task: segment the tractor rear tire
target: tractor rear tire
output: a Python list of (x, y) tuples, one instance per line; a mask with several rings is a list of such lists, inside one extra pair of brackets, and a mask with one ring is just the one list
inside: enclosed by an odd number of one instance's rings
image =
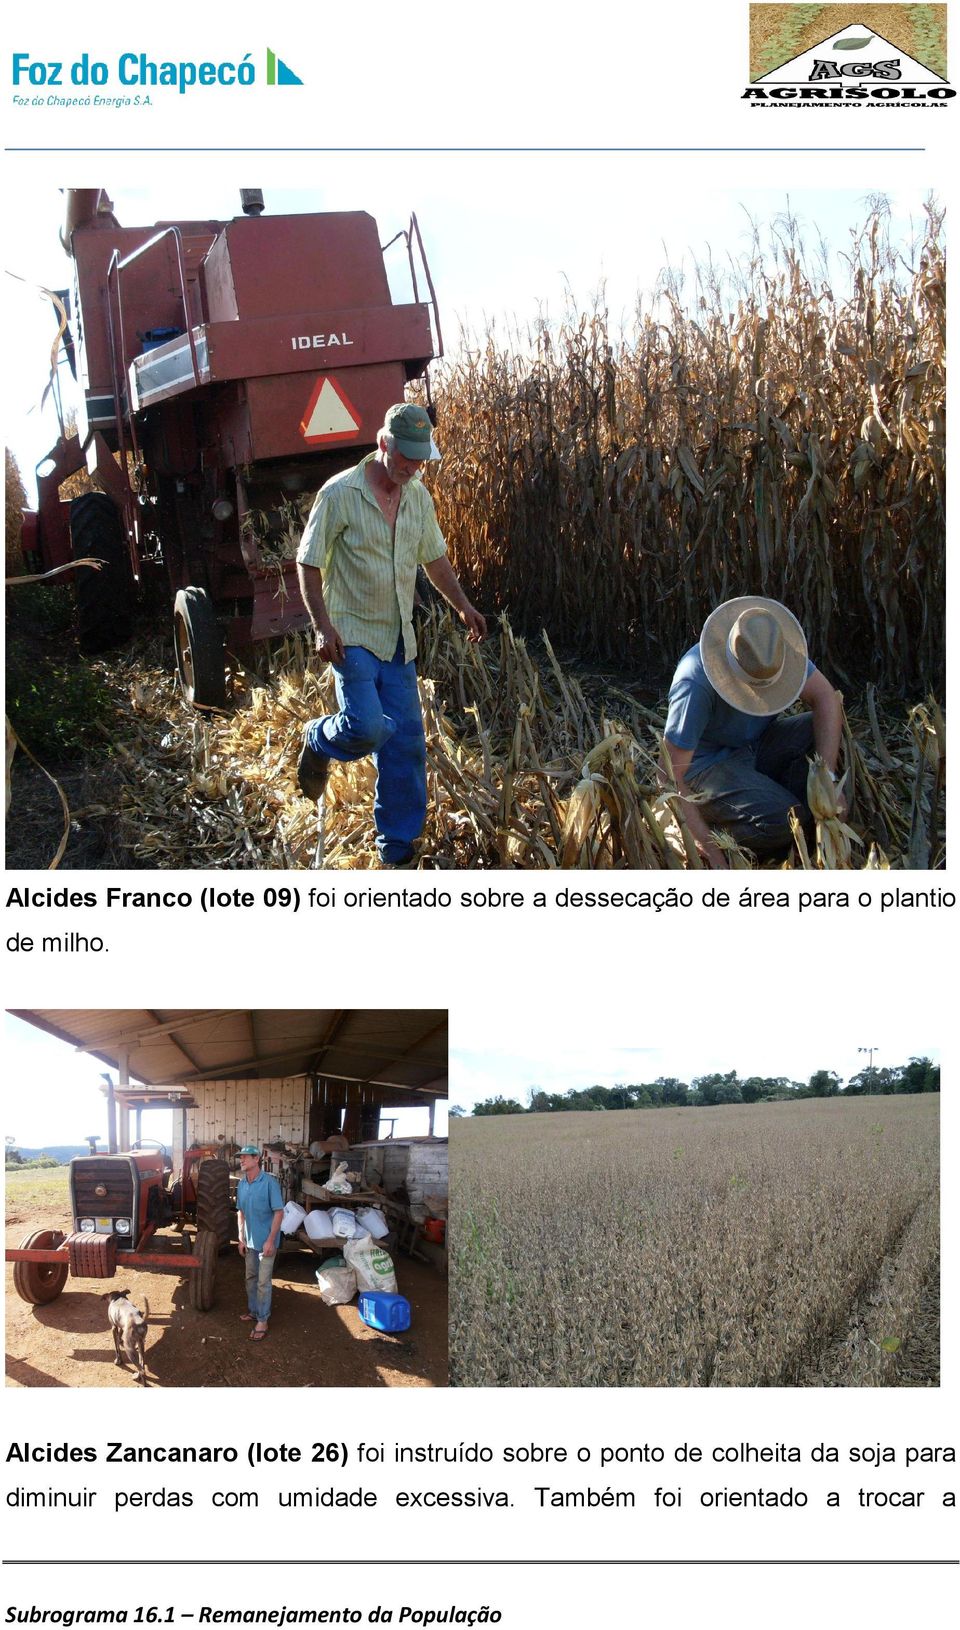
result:
[(191, 586), (177, 592), (174, 608), (174, 631), (177, 667), (184, 699), (190, 706), (204, 708), (226, 708), (226, 697), (224, 644), (211, 599), (205, 589)]
[(190, 1303), (195, 1310), (205, 1312), (213, 1307), (215, 1300), (218, 1253), (219, 1249), (217, 1235), (206, 1230), (200, 1230), (196, 1235), (193, 1254), (200, 1263), (189, 1275)]
[(199, 1163), (196, 1179), (196, 1221), (198, 1232), (206, 1230), (216, 1236), (220, 1249), (229, 1244), (233, 1234), (233, 1216), (230, 1200), (230, 1173), (226, 1162), (216, 1159), (207, 1159)]
[(92, 557), (103, 561), (102, 568), (78, 567), (75, 574), (78, 634), (81, 650), (88, 655), (96, 655), (124, 643), (130, 636), (133, 599), (133, 586), (123, 524), (118, 507), (108, 495), (100, 492), (80, 494), (70, 505), (70, 526), (72, 555), (74, 559)]
[[(14, 1262), (13, 1275), (14, 1286), (21, 1299), (33, 1305), (43, 1305), (56, 1299), (63, 1291), (69, 1272), (67, 1260), (56, 1264), (21, 1261)], [(21, 1249), (56, 1249), (62, 1242), (65, 1236), (61, 1231), (41, 1230), (28, 1235), (21, 1244)]]

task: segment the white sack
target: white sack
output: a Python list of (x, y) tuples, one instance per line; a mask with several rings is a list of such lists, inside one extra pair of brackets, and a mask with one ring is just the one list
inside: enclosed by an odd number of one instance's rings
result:
[(331, 1193), (348, 1194), (352, 1193), (352, 1186), (347, 1175), (347, 1162), (338, 1162), (332, 1174), (323, 1186)]
[(322, 1266), (316, 1270), (316, 1277), (322, 1300), (327, 1305), (338, 1305), (350, 1302), (357, 1293), (357, 1283), (355, 1271), (349, 1266)]
[(355, 1272), (358, 1288), (362, 1291), (381, 1291), (393, 1294), (397, 1293), (397, 1282), (391, 1257), (371, 1236), (350, 1241), (344, 1245), (344, 1257)]

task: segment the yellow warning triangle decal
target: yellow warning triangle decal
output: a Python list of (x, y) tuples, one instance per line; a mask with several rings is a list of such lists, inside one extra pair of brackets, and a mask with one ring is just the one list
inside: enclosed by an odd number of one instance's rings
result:
[(309, 442), (355, 437), (360, 428), (360, 418), (342, 391), (329, 376), (319, 381), (312, 394), (300, 426), (304, 439)]

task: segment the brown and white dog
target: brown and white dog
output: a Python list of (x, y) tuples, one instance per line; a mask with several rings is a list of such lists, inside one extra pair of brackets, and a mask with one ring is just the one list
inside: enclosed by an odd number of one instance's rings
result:
[(116, 1352), (115, 1365), (125, 1367), (121, 1351), (137, 1368), (138, 1373), (136, 1379), (139, 1384), (148, 1385), (145, 1370), (145, 1345), (149, 1307), (145, 1299), (142, 1313), (133, 1301), (128, 1290), (108, 1292), (108, 1317), (113, 1336)]

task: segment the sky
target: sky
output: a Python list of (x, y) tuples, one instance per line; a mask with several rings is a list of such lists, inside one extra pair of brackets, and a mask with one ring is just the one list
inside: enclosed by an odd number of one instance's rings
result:
[(776, 1031), (766, 1036), (749, 1027), (733, 1042), (720, 1044), (709, 1032), (656, 1046), (599, 1046), (591, 1039), (568, 1038), (561, 1050), (539, 1045), (534, 1023), (529, 1034), (509, 1048), (474, 1050), (454, 1047), (451, 1052), (450, 1102), (469, 1111), (478, 1102), (499, 1095), (526, 1103), (532, 1085), (554, 1094), (595, 1085), (636, 1084), (666, 1076), (689, 1082), (696, 1076), (735, 1069), (741, 1078), (756, 1075), (806, 1081), (818, 1068), (832, 1069), (846, 1081), (870, 1062), (858, 1049), (861, 1042), (876, 1049), (873, 1060), (877, 1068), (905, 1063), (913, 1056), (926, 1056), (939, 1063), (941, 1052), (905, 1028), (896, 1032), (874, 1024), (822, 1043)]
[[(106, 1066), (100, 1060), (80, 1051), (9, 1013), (4, 1013), (4, 1137), (12, 1137), (19, 1147), (34, 1148), (60, 1144), (81, 1145), (94, 1133), (105, 1142), (107, 1127), (106, 1101), (100, 1090)], [(170, 1146), (172, 1135), (172, 1113), (168, 1110), (146, 1111), (142, 1118), (142, 1136), (156, 1138)], [(394, 1136), (427, 1134), (428, 1112), (424, 1109), (390, 1111), (397, 1119)], [(446, 1134), (446, 1106), (438, 1102), (435, 1131), (439, 1137)]]
[[(385, 244), (416, 209), (432, 272), (448, 355), (462, 345), (461, 329), (477, 335), (491, 319), (500, 331), (562, 316), (569, 300), (587, 310), (601, 288), (614, 326), (630, 326), (639, 296), (650, 296), (665, 265), (691, 267), (693, 257), (721, 264), (746, 252), (755, 220), (763, 238), (789, 207), (812, 249), (821, 236), (836, 255), (849, 245), (851, 227), (864, 219), (871, 176), (854, 186), (790, 187), (768, 166), (764, 180), (731, 184), (729, 163), (715, 173), (703, 154), (666, 163), (661, 155), (548, 153), (536, 155), (444, 153), (405, 155), (340, 154), (313, 161), (295, 186), (289, 185), (292, 163), (284, 167), (284, 185), (270, 186), (265, 159), (242, 160), (258, 173), (226, 173), (221, 166), (160, 167), (139, 166), (125, 186), (121, 160), (108, 154), (93, 181), (105, 182), (122, 226), (143, 225), (166, 219), (227, 219), (239, 213), (239, 181), (261, 181), (268, 213), (363, 209), (374, 215)], [(37, 289), (69, 286), (73, 268), (57, 242), (64, 211), (61, 191), (22, 166), (7, 186), (8, 219), (16, 222), (7, 250), (8, 351), (5, 372), (7, 438), (27, 478), (57, 436), (52, 405), (39, 412), (56, 325), (52, 308)], [(893, 174), (887, 178), (892, 230), (906, 245), (922, 218), (923, 189), (901, 185)], [(397, 243), (386, 254), (394, 300), (411, 299), (405, 247)]]
[[(833, 1069), (846, 1080), (868, 1064), (867, 1056), (858, 1052), (860, 1044), (875, 1047), (875, 1066), (904, 1064), (911, 1056), (927, 1056), (939, 1063), (940, 1052), (909, 1028), (871, 1025), (819, 1042), (788, 1033), (756, 1034), (751, 1028), (735, 1041), (721, 1046), (709, 1034), (650, 1046), (599, 1046), (590, 1034), (572, 1034), (551, 1014), (525, 1020), (522, 1035), (506, 1047), (451, 1048), (450, 1102), (469, 1110), (478, 1102), (498, 1094), (525, 1102), (532, 1085), (556, 1093), (589, 1086), (651, 1081), (662, 1075), (689, 1081), (699, 1074), (736, 1069), (739, 1075), (783, 1076), (804, 1082), (819, 1068)], [(50, 1144), (83, 1144), (89, 1135), (106, 1136), (106, 1105), (101, 1090), (104, 1064), (6, 1012), (4, 1022), (5, 1135), (31, 1149)], [(143, 1135), (170, 1142), (171, 1112), (157, 1110), (143, 1115)], [(395, 1135), (426, 1133), (426, 1110), (399, 1111)], [(445, 1105), (438, 1104), (436, 1132), (446, 1134)]]

